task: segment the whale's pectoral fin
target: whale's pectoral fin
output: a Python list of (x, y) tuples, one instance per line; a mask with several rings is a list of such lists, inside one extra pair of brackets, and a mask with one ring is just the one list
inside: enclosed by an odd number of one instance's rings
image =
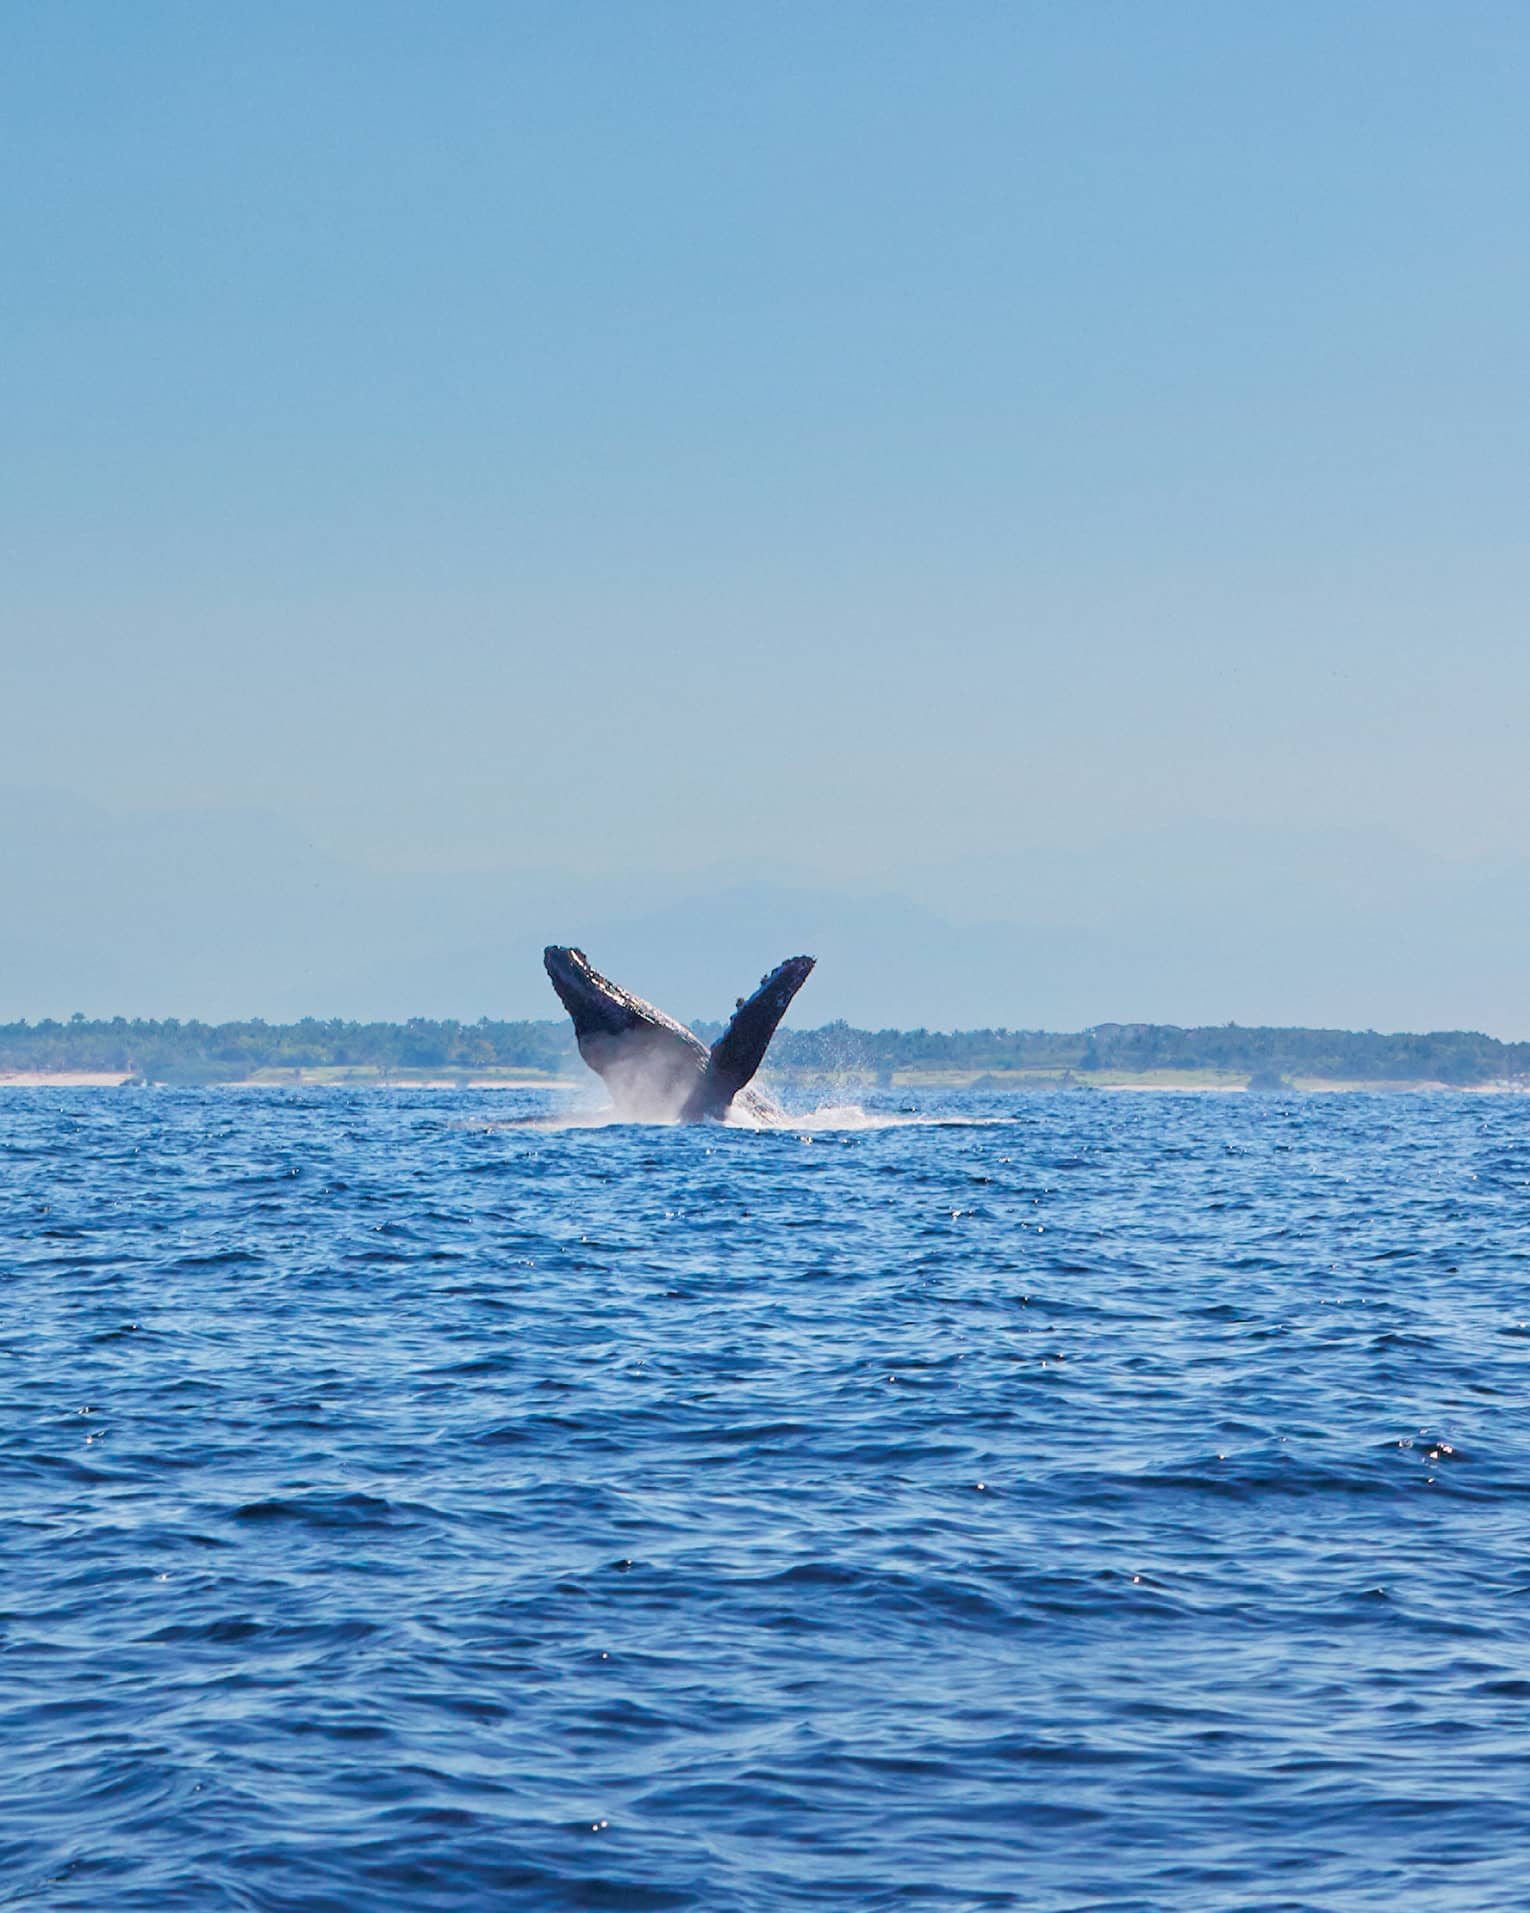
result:
[(764, 979), (754, 993), (740, 1004), (723, 1035), (712, 1045), (704, 1089), (708, 1103), (725, 1109), (729, 1100), (753, 1078), (781, 1019), (814, 966), (815, 958), (799, 955), (782, 962)]

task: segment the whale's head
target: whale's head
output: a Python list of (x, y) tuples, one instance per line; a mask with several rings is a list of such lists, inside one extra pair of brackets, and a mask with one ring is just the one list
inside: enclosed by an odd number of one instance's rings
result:
[(634, 1027), (641, 1019), (635, 1014), (633, 998), (594, 969), (581, 949), (567, 946), (548, 946), (544, 951), (544, 965), (557, 994), (573, 1022), (577, 1036), (620, 1035)]
[(581, 1057), (604, 1081), (618, 1110), (631, 1120), (661, 1122), (698, 1119), (690, 1113), (707, 1070), (708, 1052), (696, 1037), (652, 1005), (616, 985), (596, 971), (582, 951), (569, 946), (547, 946), (543, 963), (558, 995), (573, 1022)]

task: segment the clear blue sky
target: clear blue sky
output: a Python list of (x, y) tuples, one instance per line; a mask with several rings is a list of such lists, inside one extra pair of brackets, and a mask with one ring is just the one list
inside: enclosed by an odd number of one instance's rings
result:
[[(1269, 863), (1283, 912), (1303, 908), (1289, 846), (1342, 841), (1354, 872), (1397, 867), (1386, 907), (1404, 913), (1412, 858), (1431, 881), (1522, 882), (1527, 825), (1530, 7), (1439, 3), (667, 4), (169, 4), (11, 0), (0, 23), (0, 218), (4, 247), (0, 687), (6, 785), (89, 799), (113, 814), (261, 812), (338, 857), (387, 873), (652, 870), (884, 889), (974, 921), (1083, 921), (1066, 884), (1038, 898), (1031, 858), (1100, 858), (1172, 893), (1209, 833)], [(1396, 1015), (1501, 1026), (1510, 1010), (1465, 978)], [(1204, 1004), (1250, 1020), (1323, 1007), (1320, 952), (1305, 997)], [(1100, 1014), (1195, 1012), (1195, 1004), (1100, 1002)]]

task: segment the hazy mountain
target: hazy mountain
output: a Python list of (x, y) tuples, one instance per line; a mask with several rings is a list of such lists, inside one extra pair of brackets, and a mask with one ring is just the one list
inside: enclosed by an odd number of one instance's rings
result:
[(635, 868), (599, 881), (533, 868), (483, 875), (378, 874), (336, 857), (270, 817), (251, 812), (115, 814), (51, 792), (0, 791), (0, 1017), (123, 1013), (190, 1016), (538, 1016), (558, 1014), (539, 962), (544, 942), (579, 942), (613, 976), (685, 1017), (718, 1017), (777, 959), (804, 949), (821, 959), (792, 1019), (800, 1025), (842, 1018), (866, 1026), (1078, 1028), (1101, 1021), (1248, 1022), (1389, 1028), (1480, 1027), (1510, 1039), (1530, 1034), (1524, 975), (1530, 944), (1530, 886), (1523, 868), (1432, 862), (1384, 840), (1199, 831), (1117, 840), (1091, 849), (966, 860), (906, 874), (911, 895), (874, 882), (834, 887), (723, 872), (678, 875)]

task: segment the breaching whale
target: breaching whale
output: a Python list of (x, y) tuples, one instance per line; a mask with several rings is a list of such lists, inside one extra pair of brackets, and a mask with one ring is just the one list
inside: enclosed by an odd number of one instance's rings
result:
[(782, 1120), (782, 1113), (772, 1101), (750, 1085), (779, 1022), (816, 963), (814, 957), (794, 956), (777, 965), (747, 999), (741, 999), (724, 1033), (709, 1050), (694, 1033), (652, 1005), (601, 976), (577, 947), (547, 946), (543, 960), (552, 984), (573, 1022), (581, 1057), (605, 1082), (619, 1114), (634, 1120), (694, 1122), (723, 1119), (732, 1108), (758, 1124)]

